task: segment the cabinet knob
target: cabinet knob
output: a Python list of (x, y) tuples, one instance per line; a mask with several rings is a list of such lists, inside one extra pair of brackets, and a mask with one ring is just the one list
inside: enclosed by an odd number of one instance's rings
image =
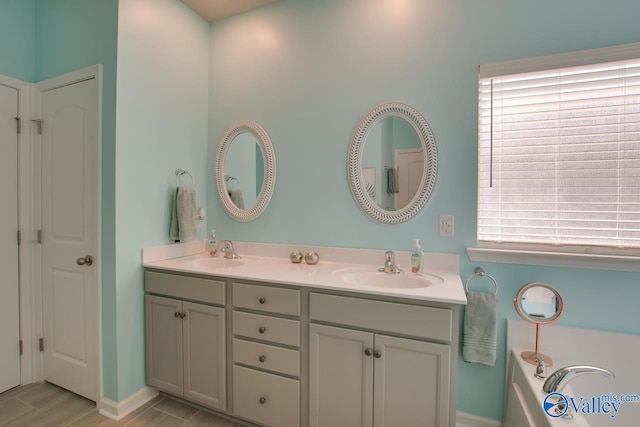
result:
[(259, 329), (259, 333), (262, 334), (264, 334), (266, 331), (266, 327), (262, 326)]
[(259, 356), (258, 360), (262, 363), (264, 363), (266, 360), (266, 356), (264, 355), (260, 355), (262, 356)]
[(179, 312), (175, 312), (174, 315), (174, 317), (178, 318), (179, 316), (180, 318), (180, 313)]
[(367, 356), (372, 356), (373, 352), (371, 348), (367, 348), (364, 350), (364, 354)]
[(259, 299), (259, 303), (261, 304), (265, 304), (266, 300), (266, 298), (264, 297), (260, 297)]
[(375, 358), (381, 358), (382, 356), (382, 355), (381, 351), (377, 350), (375, 350), (373, 354)]
[(262, 397), (259, 399), (259, 403), (263, 405), (265, 404), (267, 399), (265, 398), (267, 397)]

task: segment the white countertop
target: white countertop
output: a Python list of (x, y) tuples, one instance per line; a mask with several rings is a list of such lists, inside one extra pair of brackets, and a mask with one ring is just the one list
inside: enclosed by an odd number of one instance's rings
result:
[[(169, 271), (198, 274), (244, 280), (251, 280), (331, 290), (453, 304), (466, 304), (466, 297), (459, 273), (457, 254), (446, 254), (426, 253), (423, 263), (424, 277), (430, 282), (429, 286), (416, 288), (371, 286), (364, 281), (346, 281), (341, 274), (346, 271), (371, 272), (375, 273), (383, 264), (385, 250), (353, 249), (322, 247), (311, 247), (288, 245), (241, 242), (233, 242), (235, 250), (243, 258), (235, 266), (214, 266), (216, 261), (208, 262), (209, 254), (205, 252), (206, 240), (187, 243), (144, 248), (142, 252), (142, 267)], [(296, 264), (289, 262), (289, 255), (295, 249), (304, 254), (312, 250), (319, 254), (320, 260), (317, 265)], [(409, 269), (409, 252), (395, 250), (397, 264), (406, 271), (398, 279), (410, 281), (416, 279)], [(222, 254), (218, 254), (216, 258), (222, 258)]]

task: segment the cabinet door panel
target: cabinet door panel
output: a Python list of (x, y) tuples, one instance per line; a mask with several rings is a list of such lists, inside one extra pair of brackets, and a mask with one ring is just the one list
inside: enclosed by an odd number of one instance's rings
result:
[(375, 350), (380, 353), (380, 357), (375, 359), (374, 370), (375, 385), (374, 396), (374, 427), (414, 426), (433, 427), (449, 425), (449, 382), (450, 346), (381, 335), (375, 335)]
[(188, 398), (213, 408), (224, 410), (226, 406), (225, 391), (226, 386), (225, 347), (225, 310), (222, 308), (187, 302), (183, 302), (184, 317), (183, 322), (184, 365), (184, 397)]
[(365, 348), (373, 349), (373, 333), (364, 332), (315, 324), (311, 324), (309, 341), (310, 359), (310, 380), (309, 405), (310, 427), (370, 427), (372, 423), (373, 381), (373, 356), (365, 356)]
[(182, 394), (183, 388), (182, 320), (174, 314), (182, 312), (182, 301), (155, 296), (145, 295), (146, 357), (146, 371), (147, 383), (162, 390), (177, 394)]

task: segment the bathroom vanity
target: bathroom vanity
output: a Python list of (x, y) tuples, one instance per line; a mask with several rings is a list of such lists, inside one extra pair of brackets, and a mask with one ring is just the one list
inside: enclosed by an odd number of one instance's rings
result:
[[(240, 260), (209, 258), (202, 254), (154, 260), (155, 255), (144, 260), (146, 321), (147, 383), (159, 390), (251, 424), (282, 427), (311, 426), (455, 426), (459, 305), (466, 302), (457, 267), (457, 256), (429, 254), (437, 268), (428, 267), (424, 278), (412, 279), (409, 272), (404, 283), (378, 274), (376, 261), (383, 260), (383, 251), (356, 250), (354, 258), (346, 249), (327, 249), (319, 265), (291, 264), (286, 256), (264, 257), (256, 254), (266, 252), (249, 244), (237, 244), (236, 250), (244, 257)], [(269, 254), (285, 253), (289, 248), (270, 248)]]

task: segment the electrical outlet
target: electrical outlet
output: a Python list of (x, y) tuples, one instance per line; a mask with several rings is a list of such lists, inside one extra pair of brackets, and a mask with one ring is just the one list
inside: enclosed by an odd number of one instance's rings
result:
[(454, 215), (446, 214), (448, 215), (439, 215), (439, 236), (446, 237), (454, 237)]

